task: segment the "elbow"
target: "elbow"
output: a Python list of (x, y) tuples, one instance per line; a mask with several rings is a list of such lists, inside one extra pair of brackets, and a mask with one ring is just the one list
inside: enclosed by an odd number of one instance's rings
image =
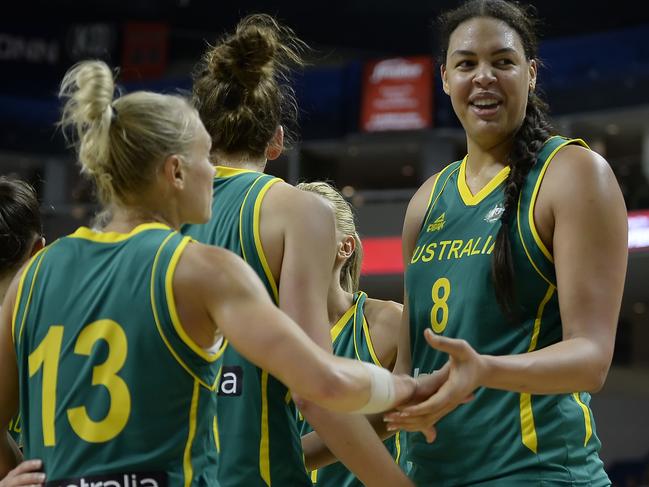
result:
[(606, 380), (610, 366), (610, 361), (595, 364), (589, 374), (588, 383), (584, 391), (591, 393), (596, 393), (600, 391), (603, 387), (606, 381)]
[(313, 402), (328, 409), (339, 409), (339, 406), (343, 404), (348, 394), (348, 383), (344, 373), (335, 366), (327, 366), (325, 373), (320, 375), (314, 385), (313, 396), (309, 399)]

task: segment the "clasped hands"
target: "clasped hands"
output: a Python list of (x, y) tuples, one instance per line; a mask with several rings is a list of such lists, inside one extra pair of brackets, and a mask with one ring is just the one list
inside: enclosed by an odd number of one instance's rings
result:
[(449, 358), (444, 366), (431, 374), (421, 374), (416, 379), (416, 387), (413, 394), (407, 402), (399, 406), (394, 410), (384, 414), (384, 418), (388, 431), (404, 430), (411, 432), (419, 431), (424, 435), (428, 444), (436, 439), (436, 431), (435, 424), (442, 418), (460, 405), (472, 400), (474, 391), (480, 386), (486, 373), (486, 365), (484, 357), (477, 353), (465, 340), (449, 338), (437, 335), (428, 329), (424, 332), (426, 340), (431, 347), (437, 350), (448, 354)]

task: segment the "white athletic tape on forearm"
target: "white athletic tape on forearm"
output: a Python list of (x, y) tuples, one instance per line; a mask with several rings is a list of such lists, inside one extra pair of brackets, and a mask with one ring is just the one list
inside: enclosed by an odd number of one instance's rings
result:
[(373, 364), (362, 362), (371, 376), (371, 388), (369, 401), (361, 408), (356, 411), (356, 413), (367, 414), (377, 413), (385, 411), (391, 408), (394, 404), (395, 390), (393, 376), (389, 371)]

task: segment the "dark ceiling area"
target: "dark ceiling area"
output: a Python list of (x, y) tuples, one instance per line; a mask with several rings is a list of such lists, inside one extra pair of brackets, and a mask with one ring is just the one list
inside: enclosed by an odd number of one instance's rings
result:
[[(360, 50), (384, 54), (413, 54), (430, 52), (432, 48), (432, 23), (440, 12), (459, 4), (459, 0), (413, 0), (397, 2), (393, 0), (336, 0), (324, 2), (284, 0), (267, 1), (253, 0), (220, 1), (216, 0), (62, 0), (55, 1), (28, 0), (12, 4), (12, 12), (4, 13), (1, 22), (38, 22), (44, 19), (55, 19), (59, 22), (87, 21), (162, 20), (169, 23), (172, 34), (208, 40), (233, 27), (240, 18), (249, 13), (261, 12), (272, 14), (293, 28), (298, 35), (314, 47), (335, 47), (343, 49)], [(541, 32), (544, 38), (572, 36), (634, 26), (649, 23), (649, 9), (641, 8), (642, 3), (625, 0), (614, 2), (597, 0), (593, 1), (538, 0), (521, 2), (535, 5), (542, 21)]]

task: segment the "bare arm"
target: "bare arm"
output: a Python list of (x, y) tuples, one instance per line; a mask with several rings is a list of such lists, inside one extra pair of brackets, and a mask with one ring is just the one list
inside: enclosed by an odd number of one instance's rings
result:
[[(203, 315), (194, 315), (194, 322), (202, 321), (210, 323), (213, 329), (217, 328), (244, 357), (268, 371), (302, 396), (327, 408), (343, 411), (355, 411), (367, 404), (372, 390), (372, 377), (367, 368), (351, 360), (335, 357), (315, 345), (303, 331), (284, 313), (273, 304), (259, 278), (243, 260), (227, 250), (193, 243), (183, 253), (174, 276), (174, 292), (179, 298), (193, 293), (196, 303), (202, 303)], [(406, 378), (395, 377), (391, 378), (395, 389), (395, 402), (402, 402), (411, 395), (413, 386)], [(179, 307), (182, 320), (184, 311)]]
[[(262, 240), (265, 249), (275, 248), (279, 246), (264, 239), (264, 224), (283, 229), (283, 251), (279, 273), (279, 307), (299, 324), (309, 337), (324, 350), (331, 354), (332, 349), (326, 302), (329, 281), (335, 258), (335, 226), (333, 213), (330, 206), (320, 198), (292, 187), (276, 185), (269, 192), (262, 208)], [(304, 405), (302, 411), (303, 416), (320, 435), (337, 457), (367, 485), (385, 485), (386, 478), (396, 486), (405, 483), (405, 477), (390, 459), (390, 455), (365, 418), (359, 415), (343, 415), (327, 410), (314, 408)], [(310, 453), (308, 449), (305, 453), (307, 463), (311, 462)]]
[(627, 216), (620, 189), (606, 161), (598, 155), (583, 148), (567, 147), (560, 152), (548, 171), (539, 199), (543, 197), (551, 210), (553, 234), (552, 239), (563, 332), (562, 341), (537, 351), (518, 355), (500, 356), (479, 355), (464, 341), (435, 336), (431, 333), (427, 338), (431, 346), (452, 355), (450, 379), (438, 393), (420, 405), (404, 409), (405, 415), (411, 419), (395, 417), (395, 425), (410, 429), (432, 424), (457, 406), (459, 398), (481, 386), (534, 394), (551, 394), (598, 390), (602, 387), (611, 362), (627, 263)]
[[(412, 198), (407, 210), (403, 227), (402, 242), (402, 256), (405, 270), (409, 263), (425, 214), (431, 191), (437, 177), (436, 175), (428, 179)], [(401, 308), (399, 329), (396, 340), (397, 353), (394, 363), (394, 373), (410, 374), (411, 366), (409, 320), (407, 297), (404, 289), (404, 304)], [(308, 468), (317, 468), (336, 461), (325, 447), (315, 431), (304, 436), (302, 441)], [(395, 434), (395, 430), (389, 431), (381, 416), (368, 417), (377, 435), (382, 439), (386, 439)], [(435, 390), (430, 383), (427, 397)], [(312, 414), (317, 414), (317, 410), (313, 410)], [(418, 399), (423, 400), (424, 396)]]
[(577, 391), (597, 392), (603, 385), (611, 363), (627, 265), (628, 241), (627, 214), (622, 194), (608, 163), (598, 154), (580, 147), (566, 147), (557, 155), (557, 159), (548, 170), (547, 193), (539, 196), (549, 198), (554, 218), (554, 234), (552, 240), (564, 340), (554, 345), (522, 356), (488, 357), (487, 364), (489, 371), (482, 384), (487, 387), (539, 394), (565, 393)]

